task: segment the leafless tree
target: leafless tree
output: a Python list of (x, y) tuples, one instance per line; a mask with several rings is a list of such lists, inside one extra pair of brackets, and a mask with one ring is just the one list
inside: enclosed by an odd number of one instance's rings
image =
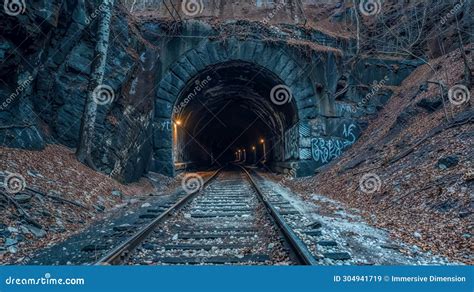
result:
[(102, 8), (101, 7), (102, 14), (99, 20), (97, 35), (97, 41), (95, 49), (95, 57), (92, 66), (92, 71), (89, 82), (88, 92), (81, 124), (80, 139), (76, 154), (78, 160), (95, 169), (94, 163), (92, 161), (91, 154), (97, 111), (97, 100), (95, 96), (97, 93), (97, 88), (103, 84), (104, 75), (106, 66), (106, 61), (108, 52), (110, 31), (110, 27), (114, 4), (114, 0), (104, 0)]

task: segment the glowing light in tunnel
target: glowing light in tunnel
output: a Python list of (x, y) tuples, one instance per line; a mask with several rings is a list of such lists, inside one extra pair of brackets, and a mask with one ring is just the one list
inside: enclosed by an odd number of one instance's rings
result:
[(261, 138), (260, 141), (261, 145), (262, 143), (263, 151), (263, 161), (261, 162), (265, 163), (267, 160), (267, 155), (266, 150), (265, 139)]
[(178, 162), (180, 159), (179, 151), (179, 140), (178, 125), (179, 127), (182, 123), (181, 120), (175, 120), (173, 124), (174, 124), (173, 131), (173, 153), (174, 159), (173, 157), (174, 162)]

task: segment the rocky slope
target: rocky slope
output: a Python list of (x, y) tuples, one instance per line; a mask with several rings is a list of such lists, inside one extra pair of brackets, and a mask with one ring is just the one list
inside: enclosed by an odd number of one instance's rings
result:
[[(321, 169), (314, 177), (290, 181), (284, 180), (287, 185), (296, 190), (307, 200), (312, 201), (314, 194), (322, 194), (363, 211), (365, 218), (374, 225), (388, 230), (395, 237), (417, 245), (424, 250), (447, 256), (455, 260), (470, 264), (474, 263), (472, 255), (472, 222), (474, 185), (473, 150), (474, 134), (473, 130), (474, 114), (472, 103), (465, 91), (463, 103), (458, 105), (450, 102), (445, 92), (441, 94), (437, 84), (426, 83), (431, 80), (439, 80), (451, 88), (464, 80), (464, 69), (460, 51), (458, 50), (420, 67), (397, 88), (394, 96), (376, 118), (369, 121), (369, 126), (357, 143), (338, 160)], [(466, 47), (466, 53), (472, 56), (472, 47)], [(471, 88), (470, 95), (474, 94)]]
[[(0, 194), (0, 263), (22, 263), (26, 256), (37, 250), (64, 240), (81, 231), (114, 214), (123, 207), (130, 208), (137, 204), (139, 199), (146, 197), (150, 194), (159, 195), (149, 180), (143, 179), (138, 183), (127, 185), (122, 185), (108, 176), (95, 172), (77, 161), (72, 151), (62, 146), (52, 145), (39, 152), (35, 151), (8, 149), (0, 148), (0, 169), (9, 171), (0, 171), (0, 191), (4, 194), (4, 182), (9, 182), (9, 188), (20, 185), (11, 182), (16, 179), (24, 181), (25, 190), (10, 197), (15, 203)], [(161, 187), (165, 190), (170, 181), (163, 178)], [(9, 181), (5, 179), (15, 174)]]
[[(94, 49), (97, 20), (101, 8), (95, 1), (56, 0), (54, 1), (37, 1), (26, 7), (27, 13), (14, 16), (8, 15), (2, 8), (0, 23), (0, 77), (2, 81), (0, 85), (1, 106), (0, 117), (0, 144), (8, 147), (41, 150), (49, 143), (57, 143), (70, 147), (76, 147), (79, 137), (81, 116), (83, 112)], [(152, 45), (146, 44), (134, 30), (133, 23), (121, 5), (117, 5), (112, 24), (110, 54), (114, 58), (108, 58), (105, 77), (107, 83), (113, 90), (109, 96), (111, 102), (99, 108), (96, 129), (96, 141), (93, 155), (99, 169), (109, 174), (117, 160), (127, 158), (128, 163), (123, 172), (116, 177), (123, 181), (137, 181), (145, 172), (147, 166), (139, 160), (150, 155), (151, 148), (146, 139), (148, 130), (147, 119), (152, 109), (147, 98), (137, 104), (136, 95), (143, 92), (135, 90), (137, 84), (131, 86), (137, 76), (143, 77), (141, 89), (146, 90), (146, 84), (153, 84), (145, 75), (148, 70), (152, 70), (157, 56)]]

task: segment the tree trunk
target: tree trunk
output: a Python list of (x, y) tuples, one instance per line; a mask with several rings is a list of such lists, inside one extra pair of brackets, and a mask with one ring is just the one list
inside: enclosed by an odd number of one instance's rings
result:
[(111, 20), (114, 4), (114, 0), (104, 0), (100, 7), (102, 14), (98, 24), (97, 41), (95, 49), (95, 57), (93, 61), (90, 79), (88, 88), (88, 92), (81, 124), (80, 135), (80, 139), (76, 154), (79, 161), (95, 169), (94, 165), (91, 158), (91, 152), (98, 105), (94, 95), (98, 93), (96, 89), (102, 85), (105, 71), (109, 42)]
[(461, 55), (463, 59), (464, 65), (465, 84), (469, 87), (471, 86), (472, 80), (472, 73), (470, 63), (465, 51), (466, 48), (465, 48), (462, 36), (462, 34), (460, 26), (457, 15), (456, 18), (456, 25), (459, 44), (459, 48)]

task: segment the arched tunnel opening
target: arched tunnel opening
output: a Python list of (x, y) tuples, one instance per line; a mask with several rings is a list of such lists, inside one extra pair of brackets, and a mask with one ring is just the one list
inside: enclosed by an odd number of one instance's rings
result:
[(298, 122), (298, 114), (290, 90), (278, 76), (262, 66), (242, 61), (230, 61), (206, 67), (192, 78), (176, 100), (172, 118), (173, 144), (173, 158), (175, 166), (184, 165), (192, 165), (197, 168), (208, 167), (214, 165), (220, 166), (233, 161), (238, 161), (248, 164), (270, 164), (281, 157), (283, 143), (279, 143), (283, 136), (285, 131)]

